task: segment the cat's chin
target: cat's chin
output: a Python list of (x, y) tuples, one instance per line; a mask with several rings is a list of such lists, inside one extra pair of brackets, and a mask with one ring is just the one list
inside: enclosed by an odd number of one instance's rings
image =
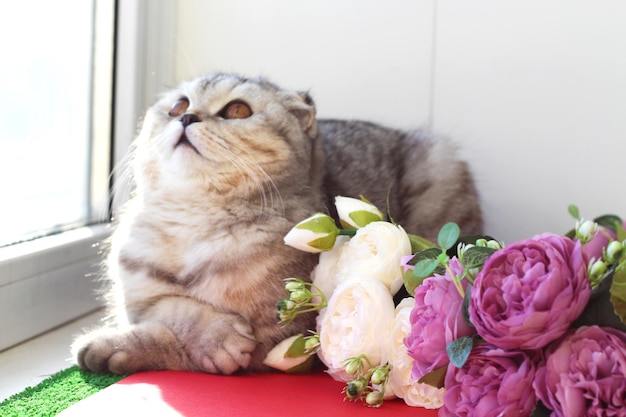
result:
[(183, 133), (180, 137), (178, 141), (175, 145), (174, 148), (176, 149), (181, 147), (185, 148), (188, 148), (192, 150), (199, 155), (201, 155), (197, 148), (194, 146), (185, 133)]

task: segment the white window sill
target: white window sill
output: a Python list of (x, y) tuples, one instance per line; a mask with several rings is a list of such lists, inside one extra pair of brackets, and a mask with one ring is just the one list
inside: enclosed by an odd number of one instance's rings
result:
[(110, 234), (107, 225), (97, 225), (82, 228), (0, 249), (0, 351), (4, 350), (101, 307), (101, 302), (97, 296), (98, 283), (97, 278), (102, 258), (102, 241)]
[(74, 338), (85, 328), (91, 327), (100, 322), (103, 316), (103, 311), (98, 311), (78, 319), (28, 341), (13, 347), (0, 353), (0, 375), (4, 376), (0, 385), (0, 402), (24, 390), (25, 388), (35, 386), (48, 377), (72, 365), (70, 354), (70, 346)]

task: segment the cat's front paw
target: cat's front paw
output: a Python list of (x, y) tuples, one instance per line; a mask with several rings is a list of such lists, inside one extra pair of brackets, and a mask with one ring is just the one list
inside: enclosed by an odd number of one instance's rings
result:
[(228, 314), (221, 314), (212, 320), (208, 327), (202, 333), (197, 351), (191, 353), (192, 358), (201, 369), (209, 373), (231, 374), (241, 369), (246, 369), (249, 365), (252, 358), (252, 354), (257, 345), (252, 328), (245, 320), (238, 315)]
[(167, 328), (157, 323), (147, 323), (140, 326), (134, 326), (128, 329), (102, 328), (84, 335), (75, 340), (72, 346), (72, 352), (75, 362), (82, 368), (94, 372), (103, 373), (127, 374), (141, 371), (159, 369), (189, 369), (189, 363), (182, 350), (179, 342)]
[(113, 331), (113, 329), (99, 329), (101, 330), (86, 334), (76, 339), (72, 345), (72, 352), (75, 362), (83, 369), (98, 373), (112, 373), (123, 374), (136, 371), (138, 369), (131, 369), (128, 363), (128, 350), (126, 338), (123, 334)]

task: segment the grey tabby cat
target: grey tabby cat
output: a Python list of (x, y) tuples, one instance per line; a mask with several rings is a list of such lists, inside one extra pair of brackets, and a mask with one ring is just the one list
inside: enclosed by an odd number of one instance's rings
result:
[(285, 296), (284, 279), (288, 277), (308, 277), (318, 258), (283, 245), (283, 238), (292, 226), (315, 212), (330, 210), (335, 195), (354, 196), (362, 194), (383, 209), (390, 192), (390, 210), (395, 220), (410, 231), (432, 239), (445, 222), (456, 221), (465, 233), (480, 232), (482, 224), (477, 194), (467, 165), (456, 158), (451, 147), (420, 132), (405, 133), (362, 122), (316, 121), (314, 104), (307, 94), (284, 90), (262, 78), (247, 79), (236, 75), (214, 74), (181, 84), (179, 88), (169, 91), (148, 111), (133, 150), (135, 190), (112, 237), (106, 274), (111, 286), (108, 296), (112, 322), (79, 337), (72, 346), (76, 361), (85, 370), (123, 374), (144, 370), (169, 369), (229, 374), (242, 370), (255, 371), (264, 370), (263, 360), (270, 349), (285, 338), (313, 327), (314, 315), (300, 317), (287, 326), (278, 325), (274, 303)]

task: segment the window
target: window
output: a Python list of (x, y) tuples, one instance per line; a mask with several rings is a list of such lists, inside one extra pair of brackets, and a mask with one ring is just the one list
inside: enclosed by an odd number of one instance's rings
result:
[(112, 2), (76, 0), (23, 0), (11, 3), (0, 19), (0, 36), (4, 57), (0, 79), (0, 164), (0, 191), (3, 200), (0, 210), (0, 247), (108, 219), (108, 175), (110, 155), (110, 111), (112, 76)]
[(0, 72), (0, 190), (2, 197), (0, 208), (0, 351), (100, 307), (96, 294), (98, 268), (102, 255), (99, 244), (108, 234), (106, 223), (109, 218), (109, 184), (112, 143), (111, 136), (116, 2), (112, 0), (21, 0), (4, 5), (0, 18), (0, 42), (4, 57)]

